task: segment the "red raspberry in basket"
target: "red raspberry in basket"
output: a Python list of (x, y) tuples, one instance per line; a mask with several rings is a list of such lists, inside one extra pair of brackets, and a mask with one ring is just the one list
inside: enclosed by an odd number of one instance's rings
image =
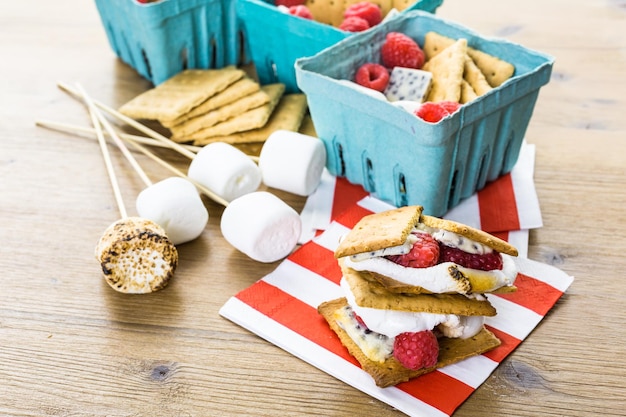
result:
[(364, 19), (368, 22), (370, 27), (374, 26), (378, 24), (382, 21), (382, 13), (380, 7), (377, 5), (368, 1), (363, 1), (361, 2), (352, 4), (345, 10), (344, 15), (344, 19), (350, 17), (356, 16)]
[(391, 32), (387, 34), (386, 39), (381, 48), (381, 58), (384, 65), (391, 69), (397, 66), (416, 69), (421, 69), (424, 63), (425, 57), (424, 53), (420, 46), (411, 38), (403, 33), (395, 32)]
[(437, 339), (433, 332), (429, 330), (418, 332), (408, 332), (399, 334), (394, 341), (394, 346), (393, 355), (404, 367), (413, 370), (418, 370), (424, 368), (429, 368), (435, 366), (438, 359), (439, 347)]
[(308, 7), (304, 5), (298, 5), (294, 6), (290, 6), (288, 10), (290, 14), (303, 18), (311, 20), (313, 20), (313, 16)]
[(460, 103), (452, 101), (442, 101), (437, 103), (444, 108), (444, 110), (448, 111), (449, 114), (452, 114), (461, 106)]
[(440, 250), (438, 242), (428, 233), (416, 233), (415, 235), (418, 239), (413, 245), (409, 253), (402, 255), (391, 255), (386, 258), (393, 262), (406, 267), (421, 268), (426, 268), (437, 264), (440, 256), (439, 254)]
[(383, 66), (376, 63), (367, 63), (360, 66), (355, 75), (355, 82), (361, 85), (378, 91), (383, 92), (387, 86), (389, 81), (389, 71)]
[(339, 29), (350, 32), (358, 32), (366, 30), (370, 28), (368, 21), (360, 17), (356, 16), (350, 16), (352, 17), (345, 18), (340, 25)]
[(284, 6), (288, 8), (292, 6), (303, 5), (305, 4), (305, 0), (275, 0), (275, 6)]
[(460, 107), (459, 103), (448, 101), (444, 101), (440, 102), (425, 102), (415, 111), (415, 115), (428, 122), (436, 123), (445, 117), (453, 113)]
[(484, 254), (473, 254), (440, 243), (440, 251), (439, 262), (453, 262), (464, 267), (475, 269), (488, 271), (493, 270), (501, 270), (503, 266), (502, 256), (496, 251)]

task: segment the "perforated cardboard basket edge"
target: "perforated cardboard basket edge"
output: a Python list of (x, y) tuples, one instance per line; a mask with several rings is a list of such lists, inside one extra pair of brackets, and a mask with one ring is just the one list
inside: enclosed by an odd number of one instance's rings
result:
[[(339, 29), (327, 24), (305, 19), (282, 12), (274, 6), (273, 1), (253, 0), (239, 0), (236, 7), (238, 16), (241, 21), (251, 60), (255, 66), (257, 75), (262, 84), (266, 84), (278, 82), (284, 83), (288, 92), (299, 92), (296, 79), (294, 65), (297, 58), (313, 55), (325, 48), (353, 34)], [(434, 13), (444, 0), (417, 0), (403, 12), (416, 9)]]
[[(328, 156), (327, 167), (332, 174), (344, 177), (396, 206), (411, 204), (423, 205), (426, 213), (440, 216), (491, 181), (510, 171), (516, 162), (533, 111), (540, 87), (549, 82), (554, 58), (502, 39), (487, 38), (456, 23), (419, 11), (411, 11), (370, 30), (344, 39), (313, 56), (297, 59), (295, 66), (298, 86), (307, 96), (310, 111), (318, 135), (324, 142)], [(517, 70), (512, 78), (490, 92), (463, 106), (454, 114), (435, 124), (428, 123), (389, 103), (364, 94), (340, 81), (352, 78), (357, 68), (365, 62), (378, 62), (380, 47), (388, 31), (400, 31), (414, 38), (421, 44), (427, 31), (434, 31), (453, 38), (466, 37), (470, 45), (514, 64)]]
[(95, 0), (96, 5), (110, 45), (118, 57), (133, 68), (142, 76), (157, 85), (186, 68), (219, 68), (243, 63), (245, 53), (234, 9), (234, 0), (163, 0), (153, 3), (141, 4), (132, 0)]

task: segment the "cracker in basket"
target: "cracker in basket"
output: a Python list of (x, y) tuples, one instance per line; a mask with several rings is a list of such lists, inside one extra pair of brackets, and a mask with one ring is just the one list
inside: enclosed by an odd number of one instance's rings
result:
[(461, 86), (463, 78), (465, 64), (465, 60), (467, 55), (467, 40), (463, 38), (458, 40), (425, 63), (423, 69), (432, 73), (432, 77), (431, 88), (426, 101), (436, 102), (445, 101), (459, 102), (461, 97)]
[(244, 77), (230, 85), (222, 91), (209, 98), (188, 112), (173, 120), (169, 121), (162, 121), (163, 125), (168, 128), (182, 123), (190, 119), (204, 114), (210, 111), (221, 107), (231, 103), (260, 90), (260, 85), (249, 77)]
[(475, 91), (469, 83), (464, 79), (462, 82), (461, 89), (461, 93), (460, 104), (464, 104), (469, 102), (477, 98), (478, 96)]
[(275, 85), (268, 85), (263, 87), (258, 91), (243, 97), (238, 100), (188, 120), (178, 125), (170, 127), (173, 141), (179, 141), (199, 130), (213, 126), (245, 113), (249, 110), (257, 108), (270, 102), (269, 90), (276, 89)]
[(126, 116), (137, 119), (157, 120), (166, 122), (176, 119), (209, 98), (243, 77), (245, 72), (232, 66), (220, 69), (191, 69), (180, 72), (161, 84), (143, 93), (121, 106), (119, 111)]
[[(513, 65), (496, 57), (470, 47), (468, 47), (468, 54), (472, 59), (483, 74), (488, 82), (493, 87), (497, 87), (512, 76), (515, 70)], [(454, 39), (445, 36), (434, 32), (428, 32), (425, 37), (423, 48), (425, 55), (427, 61), (455, 42)]]
[(219, 136), (224, 136), (261, 127), (266, 124), (272, 113), (285, 91), (285, 85), (281, 83), (267, 85), (263, 87), (264, 92), (269, 96), (269, 100), (266, 104), (244, 112), (227, 120), (206, 128), (201, 129), (183, 138), (176, 138), (182, 141), (208, 139)]
[(307, 103), (305, 94), (295, 93), (297, 94), (288, 94), (283, 96), (267, 123), (263, 126), (258, 128), (222, 136), (218, 136), (195, 140), (194, 145), (200, 146), (219, 141), (234, 144), (242, 144), (249, 143), (252, 148), (255, 143), (263, 143), (274, 131), (283, 130), (298, 131), (307, 109)]
[(437, 363), (434, 367), (411, 370), (401, 365), (399, 361), (392, 356), (381, 363), (369, 359), (343, 328), (341, 323), (349, 320), (345, 316), (347, 301), (344, 297), (335, 300), (324, 302), (318, 306), (318, 312), (328, 322), (329, 326), (337, 335), (342, 343), (353, 357), (357, 359), (364, 371), (371, 375), (377, 386), (383, 388), (396, 385), (421, 375), (431, 372), (435, 369), (459, 362), (467, 358), (479, 355), (495, 348), (501, 344), (500, 340), (484, 327), (477, 335), (467, 339), (443, 337), (439, 339), (439, 353)]
[(463, 78), (472, 88), (478, 97), (492, 90), (492, 88), (486, 79), (482, 72), (475, 63), (472, 58), (467, 55), (465, 60), (464, 73)]
[[(305, 4), (310, 11), (315, 21), (337, 27), (339, 27), (344, 19), (344, 13), (347, 7), (352, 4), (357, 3), (362, 0), (348, 0), (344, 1), (326, 0), (306, 0)], [(391, 9), (393, 4), (393, 0), (370, 0), (370, 2), (380, 6), (382, 15), (385, 16)]]

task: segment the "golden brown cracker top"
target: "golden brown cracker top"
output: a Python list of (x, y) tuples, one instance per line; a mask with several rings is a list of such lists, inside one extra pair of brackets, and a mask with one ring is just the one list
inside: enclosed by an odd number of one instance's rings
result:
[(139, 95), (120, 107), (119, 111), (126, 116), (137, 119), (164, 120), (168, 121), (176, 119), (204, 101), (208, 98), (225, 89), (226, 87), (244, 76), (245, 72), (232, 66), (219, 69), (189, 69), (178, 73), (159, 85)]
[(405, 243), (411, 231), (419, 221), (423, 208), (422, 206), (408, 206), (364, 216), (342, 240), (335, 251), (335, 257), (337, 258), (401, 245)]
[(501, 344), (500, 340), (492, 333), (484, 328), (476, 335), (467, 339), (441, 337), (439, 341), (439, 352), (437, 364), (433, 367), (416, 370), (411, 370), (403, 366), (392, 356), (382, 363), (370, 360), (337, 322), (338, 315), (344, 314), (347, 301), (344, 297), (323, 303), (318, 306), (318, 313), (328, 322), (329, 326), (337, 335), (342, 343), (360, 364), (363, 370), (372, 376), (377, 386), (383, 388), (396, 385), (439, 368), (458, 362), (470, 357), (479, 355), (493, 349)]
[(202, 115), (212, 110), (222, 107), (260, 90), (260, 84), (246, 76), (236, 81), (221, 91), (212, 96), (186, 113), (176, 119), (167, 121), (162, 119), (161, 123), (166, 127), (170, 127), (178, 125), (188, 120)]
[[(515, 68), (512, 64), (484, 52), (468, 46), (467, 53), (472, 59), (483, 74), (491, 87), (496, 87), (514, 75)], [(433, 31), (426, 33), (423, 48), (426, 60), (427, 61), (455, 42), (455, 40)]]
[(424, 64), (423, 69), (432, 73), (431, 89), (426, 100), (433, 102), (448, 101), (459, 102), (461, 97), (461, 89), (467, 53), (467, 39), (460, 39), (433, 57)]
[(496, 310), (487, 299), (481, 300), (470, 298), (460, 294), (404, 294), (392, 292), (376, 281), (369, 281), (359, 272), (344, 266), (342, 272), (344, 278), (350, 286), (356, 302), (359, 306), (384, 310), (391, 310), (411, 312), (420, 312), (435, 314), (453, 314), (467, 316), (496, 316)]
[(426, 215), (422, 215), (420, 221), (422, 223), (426, 226), (445, 230), (455, 233), (477, 242), (485, 245), (501, 253), (507, 254), (511, 256), (518, 256), (518, 252), (516, 248), (509, 243), (484, 231), (470, 227), (470, 226), (449, 220), (448, 220)]

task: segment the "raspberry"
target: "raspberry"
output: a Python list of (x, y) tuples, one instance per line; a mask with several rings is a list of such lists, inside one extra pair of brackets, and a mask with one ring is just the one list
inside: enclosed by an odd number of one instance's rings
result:
[(361, 317), (355, 313), (352, 314), (354, 314), (354, 318), (357, 322), (365, 331), (369, 330), (369, 329)]
[(350, 17), (354, 16), (359, 17), (364, 19), (368, 22), (370, 27), (374, 26), (378, 24), (382, 21), (382, 13), (380, 7), (377, 5), (368, 1), (361, 1), (361, 2), (352, 4), (345, 10), (344, 15), (344, 19)]
[(413, 245), (409, 253), (402, 255), (391, 255), (386, 258), (393, 262), (406, 267), (421, 268), (429, 267), (437, 264), (440, 250), (438, 242), (429, 234), (425, 233), (416, 233), (417, 239), (418, 239)]
[(288, 8), (292, 6), (303, 5), (305, 2), (305, 0), (275, 0), (275, 6), (284, 6)]
[(360, 66), (355, 75), (355, 82), (363, 86), (382, 92), (385, 90), (389, 81), (389, 72), (384, 66), (374, 63), (367, 63)]
[(439, 350), (438, 342), (433, 332), (429, 330), (418, 332), (408, 332), (397, 335), (394, 341), (394, 346), (393, 355), (404, 367), (413, 370), (418, 370), (424, 368), (429, 368), (435, 366), (437, 362)]
[(350, 32), (358, 32), (366, 30), (370, 28), (368, 21), (360, 17), (356, 16), (350, 16), (352, 17), (345, 18), (341, 24), (340, 23), (339, 29)]
[(381, 58), (383, 63), (386, 67), (391, 69), (396, 66), (410, 68), (419, 69), (423, 66), (425, 57), (424, 53), (418, 44), (408, 36), (398, 32), (391, 32), (387, 34), (386, 39), (381, 48)]
[(473, 254), (465, 252), (460, 249), (451, 247), (440, 243), (440, 251), (439, 262), (453, 262), (464, 267), (475, 269), (488, 271), (491, 270), (499, 270), (503, 268), (502, 256), (496, 251), (484, 254)]
[(288, 8), (290, 14), (303, 18), (311, 20), (313, 20), (313, 16), (310, 11), (308, 7), (304, 5), (295, 5)]
[(455, 112), (460, 106), (460, 104), (455, 102), (449, 101), (444, 101), (440, 102), (425, 102), (415, 111), (415, 115), (419, 117), (428, 122), (434, 123), (438, 122), (445, 117)]
[(453, 114), (460, 107), (460, 103), (452, 101), (441, 101), (437, 103), (439, 105), (450, 114)]

